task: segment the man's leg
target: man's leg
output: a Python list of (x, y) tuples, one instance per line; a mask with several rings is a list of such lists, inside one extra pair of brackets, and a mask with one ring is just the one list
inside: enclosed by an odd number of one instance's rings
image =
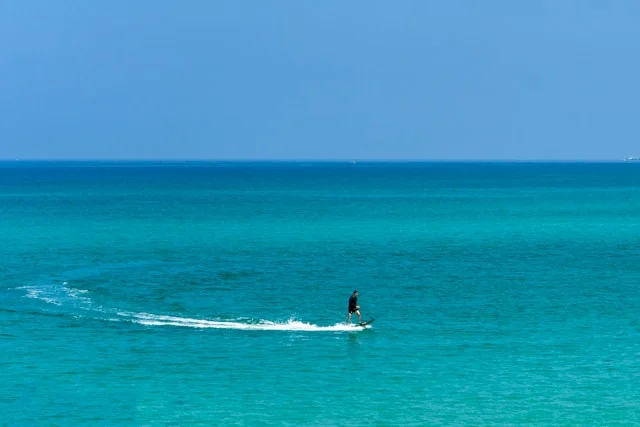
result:
[(351, 312), (349, 312), (348, 315), (346, 323), (347, 325), (350, 324)]
[(358, 322), (361, 323), (361, 314), (359, 310), (357, 310), (356, 313), (358, 317)]

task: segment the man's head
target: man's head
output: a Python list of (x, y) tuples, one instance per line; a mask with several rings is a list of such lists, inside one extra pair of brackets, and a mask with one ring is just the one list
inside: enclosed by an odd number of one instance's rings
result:
[(357, 296), (358, 295), (358, 291), (356, 290), (354, 290), (353, 295)]

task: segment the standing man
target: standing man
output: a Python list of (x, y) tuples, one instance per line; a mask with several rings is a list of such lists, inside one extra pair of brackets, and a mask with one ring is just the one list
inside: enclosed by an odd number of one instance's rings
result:
[(356, 314), (358, 318), (358, 323), (361, 323), (361, 315), (359, 309), (361, 308), (357, 305), (358, 291), (354, 290), (353, 294), (350, 296), (349, 300), (348, 311), (348, 315), (346, 323), (350, 325), (350, 321), (352, 313)]

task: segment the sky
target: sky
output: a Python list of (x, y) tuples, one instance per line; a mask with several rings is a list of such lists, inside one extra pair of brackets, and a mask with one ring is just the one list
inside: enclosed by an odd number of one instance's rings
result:
[(95, 159), (354, 160), (614, 160), (640, 154), (640, 2), (632, 0), (442, 1), (312, 0), (208, 0), (168, 1), (0, 0), (0, 159)]

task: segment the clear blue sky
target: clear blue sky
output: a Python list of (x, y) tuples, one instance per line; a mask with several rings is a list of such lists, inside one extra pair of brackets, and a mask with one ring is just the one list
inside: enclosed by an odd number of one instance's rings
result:
[(640, 155), (640, 2), (571, 0), (525, 1), (444, 1), (306, 0), (241, 1), (9, 0), (0, 2), (0, 159), (356, 159), (475, 160), (619, 159), (629, 155)]

